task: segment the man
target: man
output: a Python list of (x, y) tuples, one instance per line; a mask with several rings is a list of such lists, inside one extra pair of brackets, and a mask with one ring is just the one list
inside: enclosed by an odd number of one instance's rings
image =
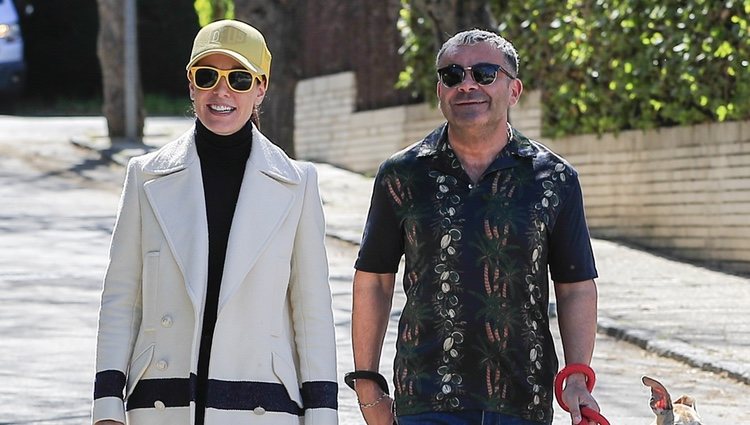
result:
[[(395, 415), (399, 425), (470, 424), (548, 424), (552, 422), (553, 379), (558, 367), (548, 316), (548, 268), (554, 281), (565, 362), (590, 364), (595, 339), (597, 291), (593, 279), (597, 277), (577, 173), (568, 163), (540, 144), (523, 136), (508, 123), (508, 110), (518, 102), (523, 88), (518, 77), (518, 56), (511, 43), (491, 32), (472, 30), (457, 34), (443, 45), (437, 56), (438, 77), (437, 92), (446, 123), (416, 144), (396, 154), (383, 163), (376, 177), (371, 206), (356, 267), (353, 289), (352, 334), (355, 366), (358, 371), (378, 371), (382, 345), (390, 311), (396, 273), (401, 256), (405, 255), (404, 289), (408, 299), (400, 318), (394, 367), (394, 401), (385, 395), (377, 374), (356, 373), (355, 387), (363, 415), (369, 425), (393, 424)], [(578, 406), (599, 407), (586, 388), (582, 373), (568, 378), (564, 394), (574, 424), (582, 421)]]

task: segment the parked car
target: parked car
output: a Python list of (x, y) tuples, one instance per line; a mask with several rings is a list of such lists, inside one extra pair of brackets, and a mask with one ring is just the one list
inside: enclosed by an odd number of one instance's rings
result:
[(11, 0), (0, 0), (0, 103), (12, 102), (13, 98), (19, 94), (23, 89), (25, 81), (26, 64), (24, 58), (24, 46), (17, 12), (13, 3)]

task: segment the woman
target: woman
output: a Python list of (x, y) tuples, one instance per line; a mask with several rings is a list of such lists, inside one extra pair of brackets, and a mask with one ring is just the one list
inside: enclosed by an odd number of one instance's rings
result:
[(190, 94), (197, 119), (194, 128), (157, 151), (130, 161), (110, 251), (110, 261), (105, 278), (99, 322), (93, 423), (166, 424), (337, 424), (337, 392), (334, 330), (324, 237), (324, 222), (315, 169), (310, 164), (293, 161), (259, 132), (257, 111), (268, 86), (271, 56), (260, 31), (242, 22), (226, 19), (206, 26), (197, 34), (187, 68)]

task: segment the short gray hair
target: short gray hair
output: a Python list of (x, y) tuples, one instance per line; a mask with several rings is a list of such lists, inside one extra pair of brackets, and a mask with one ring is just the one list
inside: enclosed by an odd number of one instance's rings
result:
[(506, 39), (495, 33), (478, 29), (473, 29), (460, 32), (448, 39), (441, 47), (436, 56), (436, 66), (439, 66), (439, 62), (444, 53), (449, 49), (458, 46), (473, 45), (478, 43), (485, 42), (495, 47), (501, 51), (509, 64), (514, 75), (518, 76), (519, 66), (519, 61), (517, 52), (514, 46)]

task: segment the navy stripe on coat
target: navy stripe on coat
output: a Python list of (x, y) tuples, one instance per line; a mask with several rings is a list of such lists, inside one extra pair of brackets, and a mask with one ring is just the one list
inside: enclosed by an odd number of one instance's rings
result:
[(155, 401), (160, 401), (167, 407), (188, 407), (191, 400), (191, 390), (190, 381), (185, 378), (163, 378), (161, 379), (141, 379), (136, 385), (132, 393), (128, 398), (126, 405), (127, 410), (143, 408), (154, 408)]
[(116, 397), (122, 400), (127, 378), (123, 372), (116, 370), (107, 370), (96, 373), (94, 387), (94, 399), (98, 399), (108, 397)]
[[(290, 397), (283, 384), (245, 381), (228, 381), (209, 379), (207, 391), (206, 407), (224, 410), (252, 410), (260, 406), (267, 411), (287, 413), (303, 417), (305, 408), (325, 408), (337, 409), (337, 395), (338, 387), (336, 383), (319, 381), (303, 383), (301, 391), (305, 407), (301, 409)], [(146, 408), (153, 408), (156, 401), (161, 401), (165, 407), (187, 407), (195, 398), (196, 375), (191, 374), (191, 378), (145, 379), (139, 381), (127, 401), (127, 410)]]
[(304, 405), (306, 409), (319, 408), (328, 408), (336, 410), (338, 407), (337, 401), (338, 389), (338, 384), (333, 382), (323, 381), (312, 381), (302, 383), (301, 393)]

